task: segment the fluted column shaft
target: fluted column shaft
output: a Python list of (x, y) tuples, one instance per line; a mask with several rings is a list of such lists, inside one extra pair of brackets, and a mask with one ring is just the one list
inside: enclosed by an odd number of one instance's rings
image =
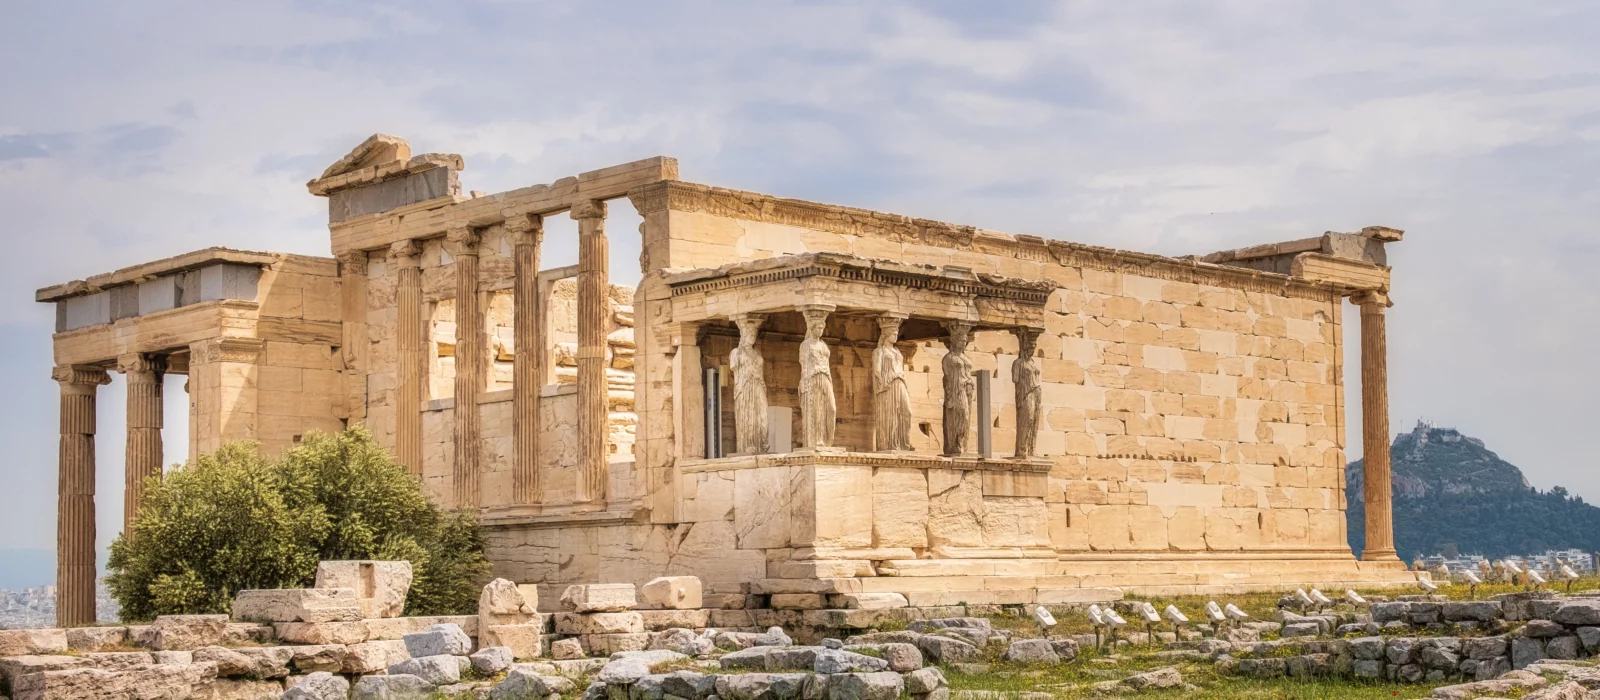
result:
[(422, 475), (422, 405), (424, 366), (425, 323), (422, 314), (422, 298), (421, 277), (418, 257), (420, 250), (415, 240), (398, 241), (392, 245), (389, 255), (396, 268), (396, 309), (397, 375), (395, 401), (395, 453), (397, 459), (412, 475)]
[(93, 624), (96, 619), (95, 592), (96, 565), (95, 474), (96, 395), (98, 387), (110, 381), (106, 371), (97, 367), (64, 366), (55, 368), (51, 376), (60, 384), (60, 425), (57, 546), (57, 627)]
[(578, 315), (577, 382), (579, 479), (576, 501), (603, 504), (607, 499), (608, 455), (608, 393), (605, 369), (607, 335), (610, 329), (609, 280), (609, 247), (604, 228), (606, 205), (600, 201), (587, 201), (574, 206), (569, 214), (579, 223), (579, 272), (577, 278)]
[(538, 275), (543, 231), (541, 217), (520, 216), (507, 220), (505, 227), (514, 247), (513, 318), (513, 424), (514, 440), (513, 495), (515, 503), (536, 504), (544, 502), (544, 493), (538, 464), (540, 424), (540, 392), (544, 381), (545, 341), (544, 332), (545, 322), (540, 312)]
[(130, 540), (133, 536), (133, 528), (146, 486), (150, 479), (161, 475), (164, 461), (162, 436), (164, 404), (163, 378), (166, 368), (165, 358), (140, 354), (119, 359), (119, 368), (125, 375), (127, 382), (126, 400), (127, 404), (124, 506), (124, 533)]
[(455, 321), (456, 335), (454, 394), (454, 454), (453, 477), (455, 498), (458, 506), (474, 507), (480, 504), (479, 469), (479, 421), (478, 399), (483, 389), (487, 349), (481, 300), (478, 289), (479, 265), (479, 234), (469, 227), (450, 230), (448, 236), (455, 260), (456, 282)]
[(1362, 383), (1365, 538), (1362, 560), (1397, 560), (1393, 536), (1389, 419), (1387, 393), (1386, 346), (1386, 311), (1389, 301), (1385, 294), (1369, 292), (1351, 298), (1361, 308), (1361, 361)]

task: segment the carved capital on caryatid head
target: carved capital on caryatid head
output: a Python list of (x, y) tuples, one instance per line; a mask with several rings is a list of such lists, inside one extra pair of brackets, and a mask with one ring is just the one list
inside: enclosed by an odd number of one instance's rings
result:
[(795, 307), (802, 315), (805, 320), (808, 338), (821, 338), (824, 332), (827, 316), (837, 308), (834, 304), (806, 304)]
[(899, 331), (904, 321), (909, 318), (909, 314), (898, 312), (885, 312), (876, 318), (880, 331), (878, 346), (890, 346), (898, 342)]
[(946, 340), (946, 344), (952, 352), (963, 352), (970, 341), (972, 329), (974, 325), (971, 321), (957, 320), (951, 320), (942, 323), (949, 334)]
[(167, 372), (167, 361), (166, 356), (146, 353), (131, 353), (118, 356), (117, 362), (117, 371), (126, 374), (160, 374)]
[(760, 327), (766, 318), (765, 314), (747, 313), (730, 315), (730, 320), (734, 322), (740, 332), (739, 345), (747, 347), (752, 347), (757, 339)]
[(106, 370), (101, 367), (86, 365), (61, 365), (53, 368), (51, 374), (51, 378), (61, 384), (66, 388), (70, 386), (92, 388), (101, 385), (109, 384), (111, 380)]
[(593, 219), (604, 219), (607, 214), (607, 204), (601, 200), (585, 200), (574, 204), (570, 210), (570, 215), (574, 220)]
[(1018, 357), (1030, 357), (1034, 355), (1037, 348), (1037, 342), (1044, 329), (1035, 327), (1020, 326), (1014, 329), (1014, 333), (1017, 337), (1019, 346)]
[(392, 243), (388, 253), (388, 258), (395, 263), (397, 267), (415, 267), (419, 265), (420, 246), (415, 240), (407, 239)]
[(1382, 313), (1384, 309), (1393, 306), (1392, 301), (1386, 292), (1374, 290), (1364, 290), (1351, 294), (1350, 299), (1352, 303), (1362, 307), (1364, 312), (1373, 312)]
[(475, 256), (479, 255), (479, 244), (481, 240), (481, 234), (476, 230), (470, 227), (456, 227), (448, 230), (446, 236), (448, 252), (454, 257)]
[(543, 216), (536, 215), (518, 215), (507, 218), (503, 225), (508, 242), (513, 246), (530, 245), (541, 245), (543, 233)]
[(363, 276), (368, 273), (368, 253), (364, 250), (348, 250), (336, 256), (339, 266), (340, 276), (348, 275)]

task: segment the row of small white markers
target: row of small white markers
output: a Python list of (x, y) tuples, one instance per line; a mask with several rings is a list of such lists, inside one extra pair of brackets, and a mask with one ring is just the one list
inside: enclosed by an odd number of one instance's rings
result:
[[(1514, 580), (1516, 576), (1524, 576), (1524, 584), (1530, 587), (1537, 587), (1547, 585), (1548, 580), (1545, 573), (1531, 567), (1525, 571), (1514, 561), (1508, 559), (1496, 561), (1492, 566), (1486, 560), (1479, 562), (1481, 570), (1487, 575), (1492, 575), (1494, 570), (1500, 570), (1510, 575)], [(1572, 583), (1580, 578), (1580, 574), (1575, 571), (1568, 562), (1561, 561), (1556, 572), (1559, 577), (1566, 582), (1569, 589)], [(1474, 588), (1483, 582), (1482, 577), (1468, 568), (1460, 571), (1469, 586)], [(1420, 589), (1428, 593), (1436, 592), (1439, 588), (1438, 584), (1429, 579), (1423, 579), (1419, 574), (1417, 582)]]

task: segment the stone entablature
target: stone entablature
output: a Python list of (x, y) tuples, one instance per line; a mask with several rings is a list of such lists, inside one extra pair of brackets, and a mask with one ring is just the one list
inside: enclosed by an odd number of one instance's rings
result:
[[(1344, 530), (1343, 299), (1361, 305), (1364, 431), (1381, 437), (1387, 429), (1384, 325), (1390, 274), (1383, 248), (1402, 233), (1381, 227), (1193, 258), (1144, 254), (680, 182), (675, 159), (655, 157), (503, 193), (461, 195), (457, 154), (412, 155), (404, 139), (376, 134), (311, 182), (307, 191), (329, 198), (332, 259), (212, 249), (41, 290), (36, 298), (62, 308), (55, 349), (62, 376), (118, 370), (143, 389), (130, 393), (130, 475), (157, 473), (163, 374), (190, 376), (192, 456), (239, 438), (281, 450), (306, 430), (366, 425), (444, 506), (477, 506), (489, 527), (497, 573), (523, 583), (648, 580), (676, 569), (700, 575), (713, 595), (809, 592), (825, 578), (830, 592), (902, 593), (921, 601), (1029, 602), (1117, 584), (1156, 590), (1277, 583), (1294, 571), (1272, 557), (1301, 556), (1319, 581), (1388, 581), (1393, 562), (1386, 490), (1369, 483), (1367, 562), (1349, 556)], [(626, 196), (643, 217), (638, 288), (611, 285), (609, 207)], [(577, 221), (578, 264), (541, 270), (546, 217), (564, 215)], [(64, 485), (92, 474), (93, 454), (63, 454)], [(92, 522), (92, 495), (73, 491), (62, 523)], [(92, 405), (95, 384), (65, 382), (62, 406)], [(76, 530), (64, 561), (93, 561)], [(62, 430), (77, 445), (95, 430), (76, 419)]]

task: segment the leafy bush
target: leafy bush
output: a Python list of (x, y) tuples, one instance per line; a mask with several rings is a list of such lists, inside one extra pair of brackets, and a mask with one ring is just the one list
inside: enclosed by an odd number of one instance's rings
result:
[(443, 511), (426, 499), (420, 484), (360, 427), (335, 435), (309, 434), (302, 444), (273, 460), (262, 459), (250, 444), (232, 443), (149, 484), (131, 538), (126, 532), (112, 544), (107, 581), (127, 620), (142, 620), (165, 614), (227, 613), (236, 590), (312, 586), (318, 561), (341, 559), (407, 560), (413, 563), (414, 579), (405, 608), (409, 615), (471, 614), (489, 571), (482, 534), (473, 511)]

